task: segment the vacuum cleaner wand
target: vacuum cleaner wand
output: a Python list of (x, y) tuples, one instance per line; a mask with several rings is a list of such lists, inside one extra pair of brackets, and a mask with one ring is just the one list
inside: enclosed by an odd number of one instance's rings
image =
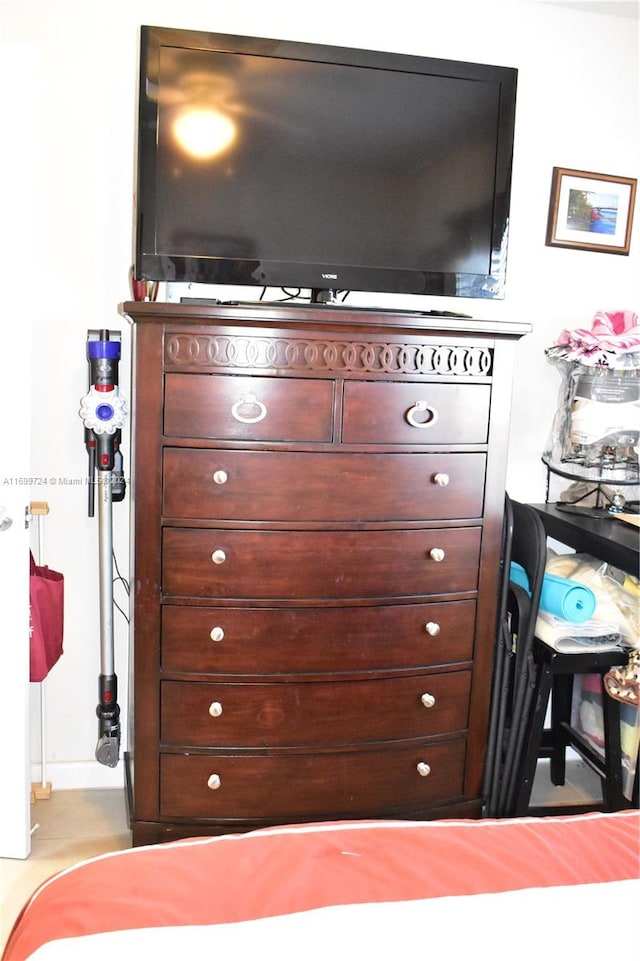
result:
[(100, 628), (100, 656), (99, 701), (96, 709), (99, 725), (98, 740), (95, 755), (98, 762), (110, 767), (117, 766), (120, 749), (120, 711), (117, 701), (117, 678), (115, 672), (113, 617), (113, 546), (112, 505), (114, 500), (122, 500), (124, 496), (124, 479), (121, 454), (119, 448), (121, 432), (126, 412), (126, 404), (118, 389), (118, 365), (121, 354), (120, 334), (105, 330), (87, 332), (87, 358), (89, 365), (89, 390), (81, 402), (80, 415), (85, 426), (85, 444), (89, 457), (89, 516), (93, 516), (96, 492), (98, 501), (99, 544)]

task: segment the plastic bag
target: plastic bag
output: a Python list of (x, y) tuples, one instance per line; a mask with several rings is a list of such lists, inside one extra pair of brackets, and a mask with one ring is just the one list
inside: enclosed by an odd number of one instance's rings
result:
[(583, 584), (593, 591), (597, 599), (596, 607), (592, 616), (594, 620), (617, 626), (626, 645), (635, 649), (640, 649), (640, 584), (638, 579), (622, 571), (587, 554), (561, 554), (550, 557), (545, 569), (556, 576), (570, 578)]
[(616, 471), (609, 479), (623, 481), (637, 480), (638, 462), (640, 410), (640, 369), (593, 368), (577, 362), (549, 356), (549, 360), (557, 366), (562, 379), (556, 411), (544, 452), (544, 460), (551, 465), (573, 465), (577, 476), (594, 480), (607, 476), (605, 472)]

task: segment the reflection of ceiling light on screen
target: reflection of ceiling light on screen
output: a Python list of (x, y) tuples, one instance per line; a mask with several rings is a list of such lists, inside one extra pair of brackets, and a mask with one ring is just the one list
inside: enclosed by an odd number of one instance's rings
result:
[(231, 143), (235, 137), (236, 132), (234, 123), (227, 117), (213, 109), (193, 109), (181, 113), (175, 122), (173, 130), (176, 138), (181, 147), (189, 154), (200, 159), (209, 159), (223, 152)]

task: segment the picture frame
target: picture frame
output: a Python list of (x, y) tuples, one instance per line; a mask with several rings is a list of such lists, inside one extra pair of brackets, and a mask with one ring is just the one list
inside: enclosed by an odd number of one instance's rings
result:
[(637, 183), (636, 179), (558, 167), (553, 167), (553, 173), (546, 242), (547, 246), (552, 246), (629, 255)]

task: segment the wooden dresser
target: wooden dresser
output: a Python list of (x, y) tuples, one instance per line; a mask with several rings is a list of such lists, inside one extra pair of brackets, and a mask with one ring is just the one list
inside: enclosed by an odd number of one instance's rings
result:
[(128, 303), (121, 310), (133, 322), (132, 470), (133, 594), (131, 702), (127, 767), (134, 844), (249, 829), (266, 824), (367, 817), (429, 818), (479, 815), (492, 671), (513, 349), (528, 326), (384, 311), (276, 305), (224, 306)]

